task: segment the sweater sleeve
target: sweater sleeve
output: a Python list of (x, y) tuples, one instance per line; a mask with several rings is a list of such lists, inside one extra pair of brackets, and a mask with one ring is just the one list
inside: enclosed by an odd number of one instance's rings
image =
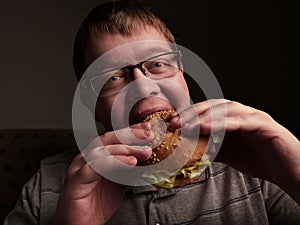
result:
[(13, 210), (9, 213), (4, 222), (4, 225), (33, 225), (38, 224), (39, 219), (40, 205), (40, 171), (39, 171), (23, 186), (21, 195), (15, 206)]
[(276, 185), (265, 181), (262, 181), (262, 190), (264, 194), (266, 207), (268, 214), (269, 224), (276, 225), (282, 225), (280, 224), (291, 225), (300, 224), (300, 207), (292, 198)]

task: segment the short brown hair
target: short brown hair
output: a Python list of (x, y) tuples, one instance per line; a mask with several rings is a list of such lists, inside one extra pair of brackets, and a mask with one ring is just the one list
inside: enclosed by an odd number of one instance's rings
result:
[(154, 27), (158, 31), (163, 34), (168, 41), (175, 43), (175, 39), (171, 32), (165, 24), (151, 9), (136, 1), (132, 0), (122, 0), (118, 1), (113, 1), (102, 4), (93, 8), (80, 26), (75, 38), (73, 52), (73, 65), (76, 77), (79, 81), (88, 66), (85, 62), (85, 50), (89, 37), (95, 35), (99, 35), (100, 32), (115, 33), (126, 35), (130, 35), (135, 30), (148, 26)]

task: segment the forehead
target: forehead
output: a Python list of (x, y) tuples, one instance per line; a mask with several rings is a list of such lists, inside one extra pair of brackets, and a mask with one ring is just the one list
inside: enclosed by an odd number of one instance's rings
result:
[[(166, 38), (159, 32), (151, 27), (147, 28), (134, 32), (130, 35), (114, 34), (105, 33), (103, 32), (90, 38), (87, 44), (85, 55), (85, 61), (86, 65), (89, 65), (100, 56), (108, 52), (115, 56), (120, 55), (126, 54), (126, 57), (135, 57), (135, 54), (147, 54), (147, 51), (150, 55), (154, 52), (158, 50), (162, 46), (155, 46), (148, 41), (167, 42)], [(145, 41), (145, 44), (141, 44), (133, 46), (130, 46), (130, 43), (137, 42), (142, 42)], [(119, 50), (114, 50), (121, 45), (128, 46), (127, 48), (119, 48)]]
[(104, 71), (108, 71), (117, 69), (144, 61), (154, 56), (160, 55), (160, 54), (172, 51), (175, 47), (175, 45), (171, 43), (164, 41), (150, 40), (141, 41), (133, 42), (127, 44), (121, 45), (105, 53), (100, 56), (90, 64), (85, 73), (86, 76), (91, 77), (96, 76), (104, 72)]
[(169, 52), (175, 49), (176, 45), (167, 41), (161, 34), (157, 32), (154, 29), (148, 32), (145, 30), (135, 33), (130, 36), (126, 36), (118, 34), (107, 34), (99, 35), (99, 37), (96, 37), (90, 41), (89, 46), (87, 53), (87, 63), (88, 67), (85, 74), (89, 77), (92, 77), (109, 70), (119, 68), (130, 65), (132, 65), (145, 60), (153, 56), (163, 53)]

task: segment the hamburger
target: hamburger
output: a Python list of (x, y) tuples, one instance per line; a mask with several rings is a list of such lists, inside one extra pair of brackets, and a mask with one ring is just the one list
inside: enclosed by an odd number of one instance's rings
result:
[[(152, 155), (147, 161), (139, 162), (140, 166), (147, 166), (162, 162), (162, 161), (171, 156), (170, 160), (163, 170), (152, 171), (149, 173), (144, 173), (143, 177), (147, 179), (157, 186), (165, 188), (172, 188), (181, 187), (198, 181), (201, 174), (209, 163), (209, 160), (205, 159), (204, 155), (209, 143), (209, 136), (200, 136), (198, 140), (194, 138), (182, 135), (181, 128), (177, 129), (174, 129), (168, 124), (169, 114), (175, 110), (168, 110), (156, 112), (148, 116), (143, 120), (146, 122), (150, 122), (151, 128), (155, 135), (154, 139), (150, 144), (152, 148)], [(175, 171), (171, 168), (178, 168), (180, 165), (180, 169)], [(176, 149), (176, 154), (173, 153)]]

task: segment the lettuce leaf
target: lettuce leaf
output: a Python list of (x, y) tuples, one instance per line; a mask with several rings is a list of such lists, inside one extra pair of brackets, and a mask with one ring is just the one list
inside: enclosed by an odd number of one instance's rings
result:
[(166, 169), (167, 170), (158, 170), (151, 173), (144, 173), (142, 176), (147, 180), (158, 187), (167, 188), (169, 189), (174, 187), (174, 185), (176, 178), (180, 176), (180, 179), (192, 179), (200, 176), (201, 174), (210, 163), (209, 159), (204, 161), (201, 161), (195, 162), (192, 166), (185, 168), (180, 169), (175, 175), (171, 172)]

